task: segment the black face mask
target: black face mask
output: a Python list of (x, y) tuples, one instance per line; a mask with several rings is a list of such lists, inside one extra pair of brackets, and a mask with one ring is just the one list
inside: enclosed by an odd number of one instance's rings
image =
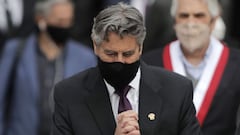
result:
[(47, 31), (48, 33), (52, 39), (56, 44), (60, 44), (64, 45), (67, 40), (69, 37), (70, 32), (70, 28), (68, 26), (67, 28), (55, 26), (50, 25), (48, 26), (47, 27)]
[(121, 90), (129, 84), (134, 78), (135, 77), (138, 70), (140, 63), (138, 59), (136, 62), (129, 64), (125, 64), (120, 62), (116, 62), (110, 63), (102, 61), (99, 57), (98, 60), (98, 65), (101, 73), (104, 79), (117, 90)]

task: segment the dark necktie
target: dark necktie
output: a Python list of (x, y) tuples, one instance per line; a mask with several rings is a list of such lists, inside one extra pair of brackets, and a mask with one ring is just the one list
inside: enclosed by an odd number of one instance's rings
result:
[(124, 112), (125, 111), (133, 109), (132, 108), (130, 103), (126, 96), (127, 96), (127, 94), (131, 87), (129, 86), (126, 87), (122, 90), (120, 90), (116, 91), (116, 94), (118, 94), (120, 98), (119, 102), (118, 113)]

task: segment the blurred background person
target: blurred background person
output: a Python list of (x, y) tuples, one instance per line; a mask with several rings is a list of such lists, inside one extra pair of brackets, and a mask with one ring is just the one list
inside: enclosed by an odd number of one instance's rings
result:
[[(70, 34), (70, 29), (72, 26), (74, 14), (74, 7), (71, 1), (67, 0), (48, 0), (44, 1), (40, 1), (36, 3), (35, 14), (35, 19), (38, 30), (26, 38), (22, 39), (23, 38), (14, 39), (7, 41), (3, 52), (2, 59), (0, 62), (0, 99), (1, 107), (5, 105), (10, 100), (10, 106), (8, 111), (9, 117), (3, 117), (8, 119), (7, 120), (4, 126), (4, 135), (50, 135), (51, 123), (51, 114), (53, 110), (53, 101), (52, 97), (54, 84), (67, 77), (96, 65), (96, 59), (93, 51), (84, 45), (69, 38)], [(11, 99), (4, 99), (4, 97), (9, 91), (9, 85), (14, 86), (12, 92)], [(12, 67), (14, 64), (15, 54), (21, 49), (16, 67)], [(15, 73), (12, 79), (11, 77), (11, 68), (15, 68)], [(0, 113), (3, 114), (2, 107)]]
[(144, 55), (143, 59), (149, 64), (162, 67), (187, 77), (192, 81), (194, 88), (194, 96), (193, 101), (197, 112), (197, 116), (202, 129), (203, 135), (234, 135), (236, 128), (237, 111), (240, 101), (240, 87), (239, 83), (240, 79), (240, 51), (235, 49), (230, 48), (212, 36), (212, 31), (214, 28), (220, 13), (219, 4), (217, 0), (172, 0), (171, 14), (175, 22), (174, 27), (178, 40), (172, 42), (165, 46), (164, 49), (158, 49)]

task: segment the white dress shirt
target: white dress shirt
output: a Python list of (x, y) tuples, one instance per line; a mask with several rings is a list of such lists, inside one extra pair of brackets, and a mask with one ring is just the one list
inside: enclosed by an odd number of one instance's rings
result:
[[(137, 113), (138, 113), (139, 97), (139, 93), (140, 77), (140, 67), (137, 72), (135, 78), (128, 84), (132, 87), (131, 88), (128, 93), (127, 96), (128, 99), (131, 105), (133, 110)], [(120, 97), (115, 93), (115, 89), (108, 83), (106, 82), (108, 81), (104, 80), (108, 90), (113, 111), (115, 119), (115, 121), (118, 114), (118, 110), (119, 102)]]

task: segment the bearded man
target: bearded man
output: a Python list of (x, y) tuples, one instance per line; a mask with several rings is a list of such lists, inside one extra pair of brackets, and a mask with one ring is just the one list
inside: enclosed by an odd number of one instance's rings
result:
[(197, 113), (197, 117), (201, 126), (202, 131), (204, 135), (233, 135), (236, 129), (236, 117), (239, 104), (240, 92), (240, 87), (239, 83), (240, 79), (240, 52), (229, 48), (226, 44), (222, 43), (215, 38), (211, 36), (211, 32), (215, 24), (216, 19), (219, 17), (219, 4), (217, 0), (173, 0), (171, 10), (171, 14), (175, 21), (174, 27), (178, 40), (172, 42), (163, 49), (159, 49), (148, 53), (143, 58), (148, 64), (165, 67), (167, 69), (180, 74), (192, 80), (194, 88), (194, 95), (193, 100)]

